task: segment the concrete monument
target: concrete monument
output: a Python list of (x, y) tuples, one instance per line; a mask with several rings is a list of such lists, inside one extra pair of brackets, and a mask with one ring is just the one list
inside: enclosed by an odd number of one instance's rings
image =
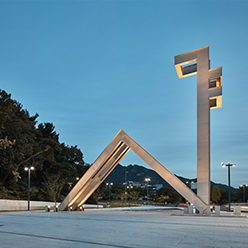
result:
[(210, 69), (209, 51), (209, 47), (207, 46), (202, 48), (176, 56), (175, 57), (175, 66), (179, 78), (183, 78), (192, 75), (197, 74), (197, 194), (208, 206), (210, 203), (210, 109), (222, 107), (222, 67)]
[(166, 168), (150, 154), (134, 140), (121, 129), (118, 133), (96, 160), (88, 170), (74, 187), (64, 200), (59, 207), (59, 210), (67, 210), (69, 207), (72, 211), (78, 209), (90, 196), (105, 179), (127, 153), (130, 149), (133, 151), (145, 162), (153, 169), (176, 190), (185, 198), (187, 199), (195, 205), (198, 210), (201, 206), (205, 212), (207, 206), (204, 201), (203, 201), (192, 191), (185, 184)]
[(179, 78), (197, 74), (197, 195), (172, 173), (166, 168), (133, 139), (121, 129), (100, 155), (71, 191), (66, 197), (59, 207), (59, 210), (74, 210), (79, 208), (90, 196), (105, 179), (127, 153), (131, 149), (177, 191), (186, 199), (195, 205), (196, 208), (202, 212), (206, 212), (207, 207), (210, 203), (210, 114), (210, 109), (221, 107), (222, 101), (222, 67), (209, 70), (209, 47), (205, 47), (175, 57), (175, 65)]

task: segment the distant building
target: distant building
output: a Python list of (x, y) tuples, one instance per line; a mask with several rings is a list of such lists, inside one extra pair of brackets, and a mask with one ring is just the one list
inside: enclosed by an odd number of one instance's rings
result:
[(162, 188), (163, 186), (163, 184), (154, 184), (153, 186), (156, 190), (156, 191)]
[(192, 191), (193, 189), (197, 189), (197, 182), (193, 182), (192, 181), (191, 186)]
[(136, 187), (141, 187), (141, 183), (139, 182), (133, 182), (133, 186)]

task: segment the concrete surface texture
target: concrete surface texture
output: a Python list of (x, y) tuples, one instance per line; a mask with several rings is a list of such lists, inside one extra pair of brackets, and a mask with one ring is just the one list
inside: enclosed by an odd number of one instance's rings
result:
[(189, 216), (174, 216), (162, 213), (158, 213), (103, 211), (86, 211), (82, 212), (22, 212), (0, 213), (0, 247), (9, 248), (9, 247), (28, 248), (32, 247), (39, 248), (49, 247), (50, 248), (64, 247), (103, 248), (109, 248), (114, 247), (125, 248), (178, 247), (188, 248), (197, 247), (207, 248), (212, 247), (218, 248), (225, 247), (225, 248), (232, 247), (238, 248), (247, 247), (248, 241), (248, 218), (234, 217), (211, 217)]

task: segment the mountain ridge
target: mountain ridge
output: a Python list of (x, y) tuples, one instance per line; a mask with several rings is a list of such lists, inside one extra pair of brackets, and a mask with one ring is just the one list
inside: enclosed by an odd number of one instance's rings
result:
[[(134, 165), (131, 164), (127, 166), (123, 166), (119, 163), (106, 179), (107, 182), (111, 182), (115, 184), (121, 184), (125, 183), (125, 174), (127, 170), (127, 181), (132, 181), (136, 183), (139, 183), (144, 184), (145, 182), (145, 178), (149, 178), (151, 179), (150, 184), (154, 185), (157, 184), (163, 184), (163, 187), (167, 187), (172, 188), (165, 180), (152, 169), (147, 168), (141, 165), (134, 164)], [(192, 181), (197, 182), (197, 178), (186, 178), (175, 174), (180, 180), (186, 184), (187, 181), (192, 183)], [(221, 189), (228, 190), (228, 186), (224, 184), (218, 183), (211, 181), (211, 188), (212, 188), (217, 185)], [(231, 191), (236, 191), (236, 189), (232, 187), (231, 186)]]

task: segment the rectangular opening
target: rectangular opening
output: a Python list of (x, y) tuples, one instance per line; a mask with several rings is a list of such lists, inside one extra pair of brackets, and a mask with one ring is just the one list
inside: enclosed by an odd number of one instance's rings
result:
[(217, 84), (216, 79), (212, 79), (214, 80), (210, 80), (209, 83), (209, 88), (213, 88), (217, 87)]
[(221, 87), (222, 86), (221, 77), (215, 77), (217, 78), (213, 78), (209, 79), (209, 88)]
[(217, 106), (217, 101), (215, 97), (214, 99), (210, 99), (209, 102), (209, 107), (212, 108)]
[(190, 63), (185, 66), (182, 67), (182, 74), (185, 75), (197, 72), (197, 64), (194, 60), (194, 62)]

